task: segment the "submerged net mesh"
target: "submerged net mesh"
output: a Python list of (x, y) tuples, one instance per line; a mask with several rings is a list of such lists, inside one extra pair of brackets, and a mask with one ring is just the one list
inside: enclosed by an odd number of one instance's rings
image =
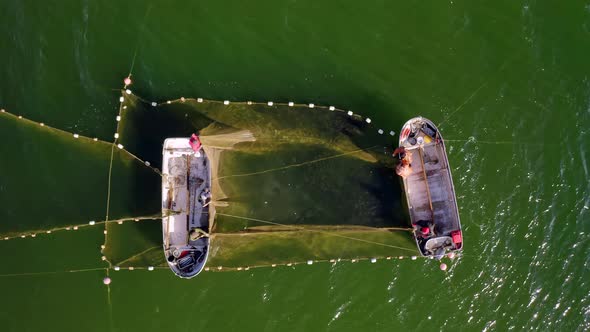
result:
[[(212, 231), (210, 255), (207, 266), (214, 269), (232, 269), (323, 260), (415, 255), (417, 251), (407, 227), (400, 186), (394, 175), (391, 154), (392, 137), (379, 130), (363, 117), (330, 107), (303, 105), (222, 102), (186, 98), (155, 104), (123, 91), (116, 143), (83, 137), (6, 113), (0, 115), (2, 139), (17, 143), (6, 147), (5, 155), (10, 155), (17, 162), (0, 165), (4, 174), (16, 174), (11, 183), (5, 183), (0, 195), (7, 204), (1, 215), (6, 220), (19, 220), (0, 226), (0, 239), (24, 237), (27, 245), (37, 233), (43, 242), (51, 243), (52, 236), (60, 238), (55, 252), (80, 245), (80, 239), (91, 237), (89, 253), (70, 265), (44, 260), (42, 266), (73, 270), (96, 267), (98, 245), (109, 267), (167, 267), (162, 248), (161, 203), (161, 181), (162, 143), (167, 137), (187, 137), (194, 132), (199, 133), (211, 165), (213, 204), (217, 213)], [(15, 208), (28, 201), (39, 207), (25, 217)], [(40, 156), (37, 165), (18, 161), (23, 151), (32, 151), (27, 157)], [(70, 235), (40, 235), (71, 230)], [(15, 167), (29, 167), (28, 172), (18, 172)], [(105, 217), (105, 199), (110, 207)]]
[[(194, 132), (199, 132), (205, 150), (211, 162), (213, 201), (217, 214), (213, 229), (209, 266), (238, 267), (341, 258), (405, 255), (416, 252), (408, 231), (398, 229), (406, 227), (398, 181), (392, 170), (391, 137), (381, 134), (362, 117), (338, 110), (308, 105), (233, 103), (184, 98), (155, 105), (135, 95), (127, 95), (119, 131), (121, 142), (131, 153), (160, 168), (162, 144), (167, 137), (188, 137)], [(165, 265), (161, 247), (161, 227), (157, 221), (155, 226), (125, 225), (126, 236), (111, 237), (107, 245), (114, 264), (136, 266), (140, 264)], [(160, 179), (154, 179), (146, 188), (157, 200), (161, 194)], [(151, 238), (144, 244), (130, 245), (126, 238)], [(155, 204), (152, 213), (159, 213), (162, 204)]]

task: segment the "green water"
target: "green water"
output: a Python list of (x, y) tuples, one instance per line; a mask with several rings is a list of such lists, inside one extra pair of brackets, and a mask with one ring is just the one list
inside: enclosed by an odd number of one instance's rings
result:
[[(331, 104), (370, 117), (375, 128), (398, 131), (405, 120), (420, 113), (438, 123), (447, 142), (466, 242), (464, 255), (440, 272), (438, 262), (384, 259), (208, 273), (186, 282), (166, 270), (109, 271), (113, 281), (108, 294), (102, 281), (106, 264), (100, 260), (103, 226), (2, 241), (0, 325), (4, 331), (45, 330), (580, 330), (590, 329), (587, 131), (590, 124), (590, 4), (579, 1), (551, 3), (533, 1), (0, 2), (0, 108), (64, 130), (112, 142), (122, 79), (132, 70), (134, 93), (148, 100), (162, 101), (184, 97)], [(0, 163), (1, 236), (104, 220), (110, 146), (56, 134), (8, 116), (0, 116)], [(115, 148), (110, 218), (147, 216), (160, 208), (157, 195), (147, 189), (160, 179), (124, 152)], [(269, 203), (285, 215), (270, 213), (260, 205), (232, 204), (228, 208), (252, 218), (284, 218), (288, 213), (273, 204), (310, 204), (298, 189), (292, 194), (283, 187), (293, 177), (312, 183), (321, 180), (299, 168), (293, 173), (273, 173), (261, 188), (285, 192)], [(147, 221), (108, 225), (110, 239), (129, 246), (116, 263), (159, 239), (156, 225)], [(358, 213), (350, 203), (327, 196), (323, 214)], [(331, 152), (329, 150), (304, 150), (294, 157), (294, 163)], [(351, 175), (329, 163), (317, 163), (317, 169), (335, 168), (334, 177)], [(16, 275), (43, 271), (88, 270), (81, 272)], [(383, 136), (383, 145), (395, 144), (395, 138)], [(259, 170), (250, 162), (243, 172)]]

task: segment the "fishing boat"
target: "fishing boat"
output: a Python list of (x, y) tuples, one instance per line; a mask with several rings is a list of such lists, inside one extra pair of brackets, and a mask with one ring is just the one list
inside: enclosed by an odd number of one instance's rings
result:
[(402, 178), (410, 218), (416, 243), (422, 255), (434, 257), (440, 259), (447, 253), (463, 249), (462, 232), (454, 187), (444, 142), (441, 133), (432, 121), (422, 117), (415, 117), (406, 122), (402, 128), (399, 140), (399, 147), (394, 153), (401, 161), (395, 170)]
[(170, 269), (178, 276), (182, 278), (191, 278), (199, 274), (204, 267), (208, 256), (210, 241), (209, 236), (210, 224), (211, 194), (210, 187), (211, 179), (210, 164), (207, 156), (201, 145), (199, 138), (194, 134), (189, 138), (168, 138), (164, 141), (163, 152), (162, 177), (162, 224), (164, 253)]

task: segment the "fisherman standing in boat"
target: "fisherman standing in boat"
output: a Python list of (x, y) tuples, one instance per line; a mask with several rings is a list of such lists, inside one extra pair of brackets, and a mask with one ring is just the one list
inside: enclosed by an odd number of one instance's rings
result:
[(412, 169), (411, 165), (412, 159), (412, 153), (406, 151), (404, 147), (399, 147), (393, 151), (393, 155), (397, 157), (400, 161), (396, 167), (396, 174), (400, 176), (405, 179), (412, 173)]
[(414, 231), (418, 236), (423, 238), (426, 239), (432, 236), (432, 232), (434, 224), (432, 221), (424, 220), (420, 220), (415, 223), (412, 224)]
[(200, 196), (200, 200), (203, 205), (203, 207), (205, 207), (210, 203), (211, 199), (211, 192), (209, 188), (205, 188), (201, 194)]

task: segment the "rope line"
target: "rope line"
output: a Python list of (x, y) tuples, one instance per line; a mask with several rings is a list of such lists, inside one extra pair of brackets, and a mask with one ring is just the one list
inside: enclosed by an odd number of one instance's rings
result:
[(92, 268), (86, 269), (68, 270), (54, 271), (34, 272), (15, 273), (9, 274), (0, 274), (0, 277), (11, 277), (26, 276), (47, 275), (65, 273), (71, 273), (88, 272), (93, 271), (108, 270), (108, 268), (102, 267), (100, 268)]
[(125, 149), (121, 149), (125, 152), (130, 156), (135, 159), (142, 163), (145, 166), (149, 168), (153, 171), (160, 176), (163, 176), (160, 170), (159, 169), (148, 164), (148, 163), (129, 151)]
[(128, 221), (134, 221), (136, 222), (146, 220), (153, 220), (161, 218), (160, 213), (155, 215), (149, 216), (134, 217), (115, 219), (111, 219), (107, 221), (98, 221), (90, 223), (73, 225), (64, 226), (60, 227), (56, 227), (49, 229), (30, 231), (19, 233), (9, 236), (0, 236), (0, 240), (7, 240), (19, 238), (31, 237), (35, 237), (40, 234), (51, 234), (58, 231), (71, 230), (78, 230), (76, 229), (107, 223), (122, 223)]
[(363, 151), (370, 150), (376, 147), (377, 145), (371, 147), (359, 149), (352, 151), (344, 153), (316, 159), (300, 163), (293, 164), (289, 165), (257, 172), (238, 174), (233, 175), (221, 176), (211, 180), (217, 180), (236, 177), (243, 177), (262, 174), (269, 173), (282, 170), (299, 167), (315, 163), (322, 161), (333, 159), (357, 153)]
[[(452, 112), (447, 116), (445, 117), (443, 121), (438, 124), (438, 127), (442, 126), (445, 122), (449, 120), (452, 116), (463, 108), (480, 90), (486, 86), (487, 86), (490, 81), (489, 77), (488, 79), (483, 82), (465, 101)], [(500, 66), (496, 72), (496, 74), (502, 73), (501, 72), (507, 67), (508, 63), (510, 63), (516, 59), (522, 52), (518, 52), (511, 57), (505, 60), (501, 66)]]
[(535, 146), (556, 146), (559, 144), (554, 144), (534, 143), (524, 142), (502, 141), (491, 141), (472, 139), (444, 139), (445, 142), (469, 142), (485, 144), (506, 145), (514, 145)]
[(358, 238), (337, 234), (331, 232), (312, 229), (291, 225), (283, 224), (275, 222), (254, 218), (245, 217), (228, 214), (221, 213), (217, 213), (218, 215), (258, 222), (275, 225), (294, 228), (305, 231), (321, 233), (337, 237), (344, 238), (351, 240), (373, 244), (397, 249), (405, 250), (413, 252), (417, 252), (417, 250), (415, 249), (408, 248), (396, 246), (378, 242)]
[(116, 264), (115, 265), (115, 266), (119, 266), (129, 261), (146, 253), (157, 248), (161, 248), (161, 246), (159, 244), (158, 246), (154, 246), (149, 248), (129, 257), (122, 261)]

